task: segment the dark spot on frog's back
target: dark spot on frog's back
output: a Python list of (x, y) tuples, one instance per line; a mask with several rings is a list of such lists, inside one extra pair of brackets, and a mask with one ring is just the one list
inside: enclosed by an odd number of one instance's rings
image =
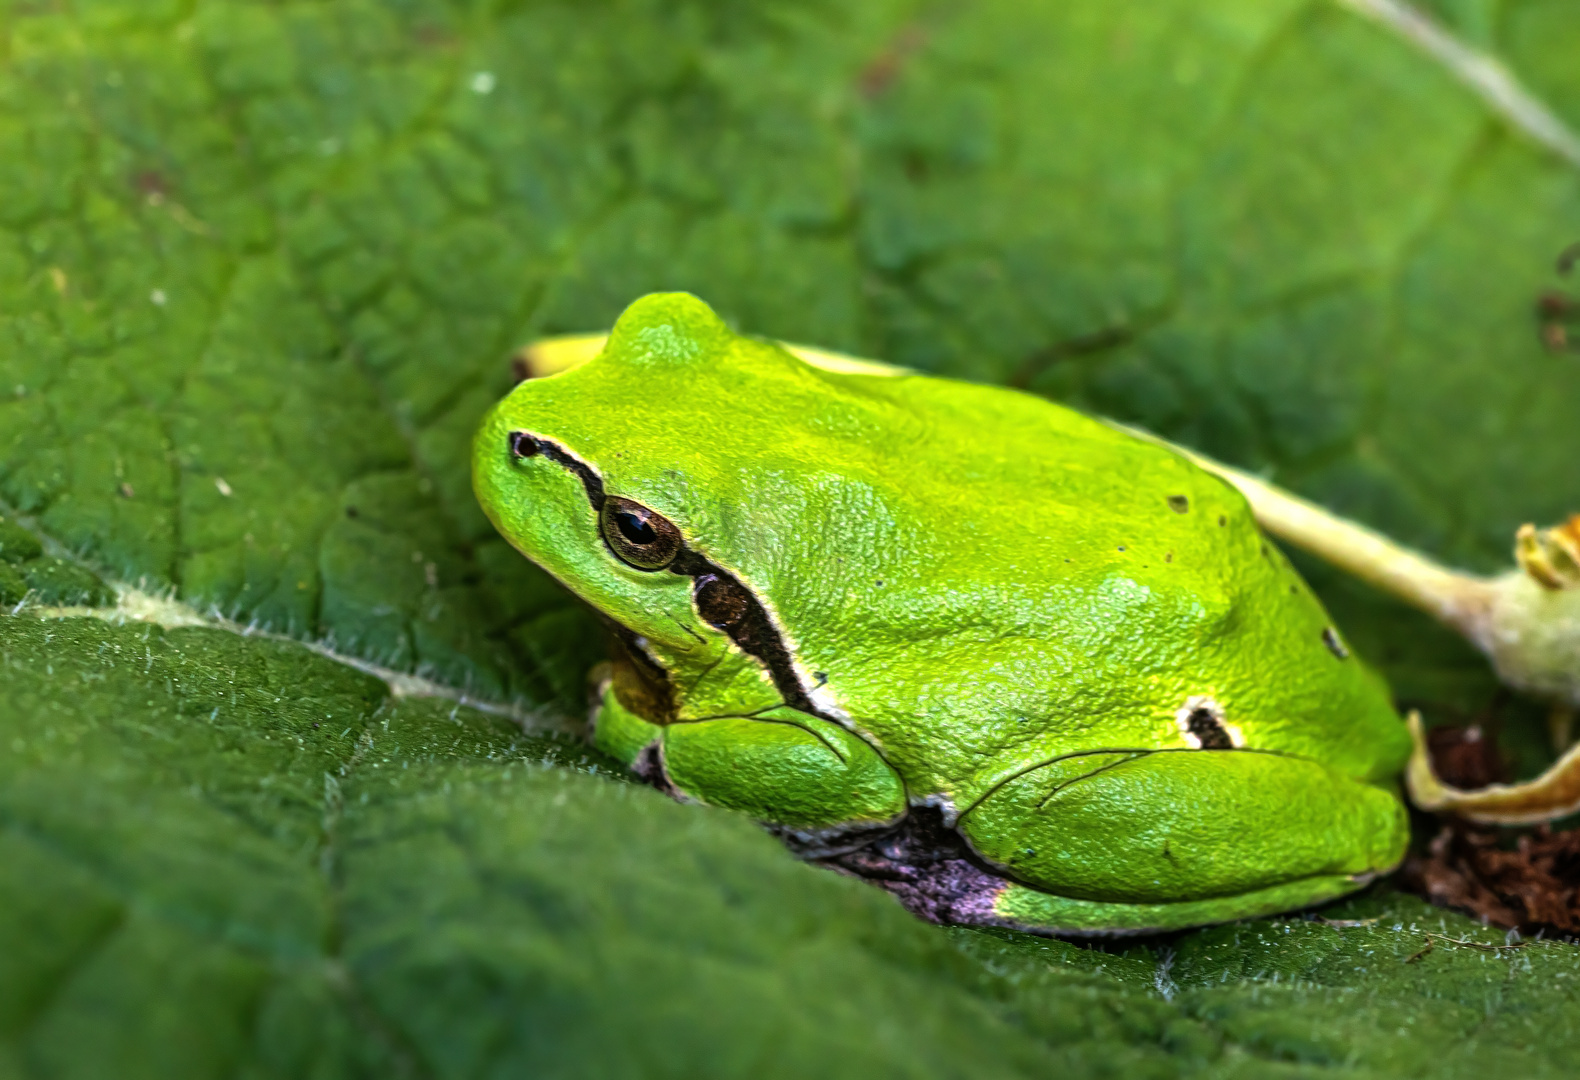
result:
[(1191, 711), (1187, 719), (1187, 730), (1198, 739), (1200, 748), (1206, 750), (1224, 750), (1233, 748), (1232, 739), (1216, 715), (1207, 707), (1200, 707)]
[(1189, 498), (1184, 495), (1172, 495), (1167, 498), (1167, 505), (1174, 511), (1181, 514), (1189, 512), (1190, 506)]

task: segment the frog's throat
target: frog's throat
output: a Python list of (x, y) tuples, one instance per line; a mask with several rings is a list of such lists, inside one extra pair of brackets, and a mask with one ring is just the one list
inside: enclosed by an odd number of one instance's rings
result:
[[(748, 599), (746, 613), (727, 626), (717, 626), (736, 646), (762, 664), (786, 706), (838, 724), (842, 720), (817, 706), (810, 696), (816, 687), (808, 687), (796, 667), (783, 633), (759, 597), (734, 574), (698, 552), (684, 541), (680, 551), (666, 569), (658, 571), (692, 578), (694, 596), (696, 585), (709, 575), (730, 584)], [(672, 722), (678, 713), (673, 684), (662, 664), (646, 649), (644, 639), (629, 628), (614, 623), (614, 647), (615, 690), (623, 705), (647, 721), (661, 725)], [(602, 478), (592, 466), (552, 439), (528, 430), (543, 457), (559, 465), (580, 479), (596, 519), (608, 498)]]
[(621, 705), (635, 715), (652, 724), (665, 725), (674, 721), (678, 714), (678, 705), (673, 684), (668, 672), (648, 650), (646, 640), (627, 628), (598, 613), (607, 625), (613, 690)]

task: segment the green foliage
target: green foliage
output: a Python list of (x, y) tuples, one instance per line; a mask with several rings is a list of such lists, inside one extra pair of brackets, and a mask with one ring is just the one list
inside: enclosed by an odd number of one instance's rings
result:
[(962, 1076), (1265, 1074), (1279, 1062), (1417, 1072), (1446, 1042), (1461, 1046), (1466, 1074), (1519, 1047), (1532, 1049), (1530, 1074), (1563, 1074), (1576, 1048), (1572, 1034), (1541, 1025), (1574, 1007), (1580, 955), (1564, 944), (1489, 953), (1447, 944), (1408, 964), (1429, 929), (1503, 942), (1405, 897), (1385, 895), (1328, 911), (1336, 919), (1380, 919), (1359, 928), (1287, 919), (1224, 927), (1112, 955), (1008, 933), (942, 932), (918, 923), (869, 886), (794, 863), (772, 839), (736, 815), (684, 806), (610, 775), (607, 764), (573, 743), (525, 735), (515, 724), (446, 702), (392, 698), (384, 683), (294, 644), (211, 630), (24, 618), (0, 620), (0, 866), (0, 1071), (15, 1076), (519, 1076), (523, 1075)]
[[(0, 0), (0, 540), (0, 604), (110, 605), (108, 579), (534, 713), (546, 725), (575, 722), (598, 632), (561, 591), (493, 536), (469, 495), (465, 446), (476, 417), (509, 385), (509, 351), (536, 334), (602, 328), (641, 291), (690, 288), (744, 329), (1056, 395), (1245, 464), (1442, 557), (1483, 571), (1503, 566), (1514, 527), (1573, 511), (1580, 356), (1543, 349), (1534, 305), (1580, 225), (1577, 175), (1400, 39), (1331, 3), (785, 3), (265, 3)], [(278, 636), (41, 617), (26, 606), (0, 626), (0, 1076), (1030, 1075), (1479, 1075), (1517, 1051), (1521, 1076), (1569, 1072), (1576, 952), (1550, 943), (1494, 952), (1444, 941), (1413, 961), (1428, 932), (1502, 945), (1502, 937), (1386, 890), (1323, 914), (1365, 926), (1271, 919), (1105, 953), (1012, 935), (940, 931), (912, 921), (874, 889), (797, 864), (749, 824), (626, 785), (586, 751), (444, 700), (392, 697), (388, 684)], [(1436, 719), (1470, 718), (1495, 701), (1492, 677), (1467, 647), (1396, 606), (1307, 566), (1352, 641)], [(1503, 59), (1562, 119), (1580, 125), (1579, 19), (1563, 0), (1437, 1), (1439, 18)], [(1537, 765), (1536, 713), (1522, 705), (1503, 719)]]
[(98, 576), (75, 561), (64, 558), (46, 556), (39, 538), (12, 520), (0, 515), (0, 604), (19, 604), (25, 600), (42, 605), (99, 607), (114, 602), (114, 593)]

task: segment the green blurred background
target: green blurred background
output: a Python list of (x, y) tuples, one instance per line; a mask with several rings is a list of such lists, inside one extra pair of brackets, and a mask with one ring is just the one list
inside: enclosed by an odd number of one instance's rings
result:
[[(1537, 308), (1544, 293), (1580, 290), (1554, 263), (1580, 235), (1580, 161), (1529, 133), (1396, 29), (1331, 0), (582, 3), (0, 1), (0, 501), (0, 893), (0, 1076), (1306, 1076), (1567, 1075), (1574, 1057), (1573, 946), (1424, 947), (1428, 932), (1500, 945), (1504, 936), (1384, 887), (1313, 920), (1262, 920), (1109, 950), (918, 924), (873, 889), (797, 864), (748, 823), (633, 788), (567, 740), (599, 642), (589, 619), (494, 536), (471, 499), (464, 456), (472, 425), (510, 383), (510, 352), (539, 334), (600, 329), (643, 291), (691, 289), (743, 330), (1027, 389), (1145, 427), (1262, 474), (1454, 564), (1484, 572), (1507, 566), (1513, 529), (1580, 511), (1580, 356), (1557, 341), (1571, 316)], [(1540, 708), (1502, 694), (1477, 654), (1421, 617), (1302, 561), (1349, 637), (1431, 721), (1494, 725), (1525, 773), (1544, 761)], [(1560, 125), (1580, 126), (1580, 7), (1571, 0), (1438, 0), (1422, 10), (1461, 43), (1498, 61)], [(181, 601), (185, 617), (269, 632), (39, 617), (39, 604), (110, 605), (115, 583)], [(416, 675), (527, 720), (528, 727), (356, 671), (314, 649)]]

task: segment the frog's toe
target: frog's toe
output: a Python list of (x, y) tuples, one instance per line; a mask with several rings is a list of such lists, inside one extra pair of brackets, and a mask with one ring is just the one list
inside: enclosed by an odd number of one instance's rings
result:
[(1057, 895), (1008, 881), (993, 895), (987, 917), (980, 922), (1048, 935), (1100, 937), (1136, 936), (1297, 910), (1332, 900), (1364, 886), (1377, 875), (1368, 873), (1359, 875), (1323, 875), (1276, 885), (1235, 896), (1150, 903), (1124, 903), (1096, 901)]

